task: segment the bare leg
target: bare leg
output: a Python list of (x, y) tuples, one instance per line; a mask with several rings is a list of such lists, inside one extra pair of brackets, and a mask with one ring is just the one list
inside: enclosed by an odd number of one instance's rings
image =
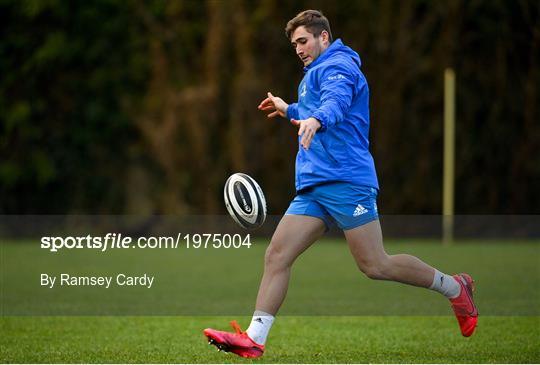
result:
[(359, 269), (372, 279), (395, 281), (421, 287), (429, 288), (432, 284), (435, 272), (433, 268), (414, 256), (405, 254), (389, 255), (384, 251), (381, 228), (378, 220), (344, 232), (351, 252), (355, 259)]
[(256, 304), (256, 309), (270, 314), (275, 315), (284, 301), (287, 292), (291, 267), (296, 258), (324, 234), (325, 228), (325, 224), (321, 219), (313, 217), (300, 215), (285, 215), (281, 220), (273, 236), (270, 244), (266, 251), (265, 260), (264, 272), (259, 289)]

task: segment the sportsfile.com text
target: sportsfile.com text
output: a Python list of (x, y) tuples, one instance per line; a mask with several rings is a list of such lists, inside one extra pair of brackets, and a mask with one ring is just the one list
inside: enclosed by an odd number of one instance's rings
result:
[(185, 234), (179, 233), (175, 236), (142, 236), (135, 239), (120, 233), (108, 233), (104, 236), (94, 236), (90, 235), (82, 236), (47, 236), (41, 237), (41, 248), (49, 250), (51, 252), (57, 252), (61, 249), (92, 249), (104, 252), (110, 249), (123, 249), (132, 248), (155, 249), (170, 248), (174, 249), (181, 248), (203, 248), (207, 249), (212, 248), (251, 248), (251, 238), (250, 234), (243, 235), (239, 234), (225, 234), (205, 233)]

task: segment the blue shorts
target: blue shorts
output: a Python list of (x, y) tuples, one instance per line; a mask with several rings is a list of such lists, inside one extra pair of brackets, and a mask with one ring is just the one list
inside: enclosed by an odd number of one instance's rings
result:
[(378, 194), (378, 190), (374, 188), (365, 186), (358, 186), (342, 182), (333, 182), (312, 187), (299, 191), (291, 203), (285, 214), (288, 215), (304, 215), (316, 217), (322, 219), (325, 223), (328, 230), (333, 223), (337, 223), (339, 228), (345, 230), (352, 229), (378, 219), (378, 214), (376, 200)]

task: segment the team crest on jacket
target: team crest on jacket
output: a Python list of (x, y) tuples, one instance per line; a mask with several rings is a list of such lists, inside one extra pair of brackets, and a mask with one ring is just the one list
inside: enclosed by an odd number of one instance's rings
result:
[(299, 95), (300, 98), (302, 98), (306, 95), (307, 91), (306, 83), (303, 83), (300, 94)]

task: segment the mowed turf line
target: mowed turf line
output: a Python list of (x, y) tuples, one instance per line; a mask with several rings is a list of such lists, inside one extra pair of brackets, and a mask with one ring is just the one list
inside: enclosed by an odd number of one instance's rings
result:
[[(219, 317), (11, 317), (1, 319), (2, 333), (0, 344), (0, 362), (49, 363), (248, 363), (490, 363), (539, 363), (540, 317), (482, 317), (476, 334), (470, 338), (463, 338), (459, 333), (454, 319), (450, 317), (317, 317), (313, 316), (295, 317), (284, 316), (278, 318), (268, 341), (266, 354), (259, 360), (245, 360), (234, 355), (217, 352), (213, 346), (207, 345), (201, 331), (208, 326), (224, 326), (229, 318)], [(247, 324), (250, 318), (242, 317), (241, 324)]]

